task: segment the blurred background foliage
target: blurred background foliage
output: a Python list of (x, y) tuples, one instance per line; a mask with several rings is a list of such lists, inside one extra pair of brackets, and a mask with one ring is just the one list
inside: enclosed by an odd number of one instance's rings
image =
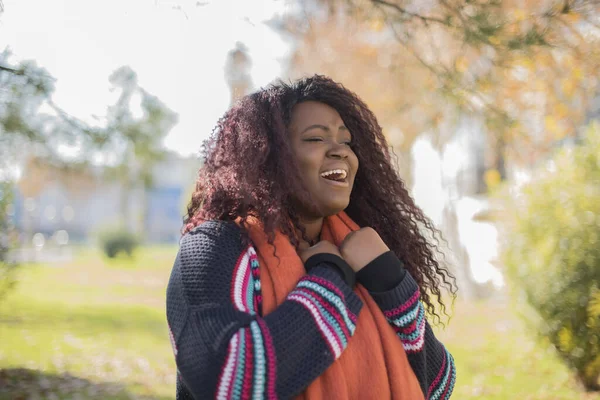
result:
[[(278, 9), (258, 22), (287, 43), (279, 72), (268, 79), (291, 79), (314, 73), (329, 75), (360, 95), (375, 112), (397, 157), (399, 171), (416, 199), (446, 237), (444, 261), (458, 278), (459, 295), (446, 328), (436, 327), (436, 332), (457, 360), (458, 378), (454, 399), (598, 399), (600, 368), (600, 125), (600, 4), (587, 0), (388, 0), (264, 0), (257, 7)], [(179, 110), (149, 91), (132, 66), (117, 67), (105, 80), (113, 95), (101, 114), (78, 115), (55, 100), (60, 81), (36, 61), (19, 58), (19, 48), (6, 47), (0, 54), (0, 338), (0, 398), (112, 398), (173, 399), (175, 370), (164, 319), (164, 292), (176, 250), (181, 219), (201, 160), (175, 153), (164, 144), (180, 121)], [(256, 46), (246, 44), (242, 28), (255, 22), (230, 16), (247, 3), (231, 1), (220, 11), (212, 11), (218, 3), (178, 0), (165, 6), (187, 27), (197, 25), (201, 15), (213, 12), (214, 31), (223, 20), (237, 42), (220, 59), (202, 58), (205, 70), (189, 72), (183, 64), (165, 70), (164, 79), (192, 73), (206, 73), (214, 63), (227, 87), (229, 105), (257, 87)], [(183, 50), (212, 45), (207, 37), (193, 37)], [(10, 3), (0, 3), (0, 24), (10, 16)], [(188, 141), (200, 133), (189, 130)], [(205, 104), (195, 112), (207, 114)], [(198, 95), (208, 89), (196, 86)]]
[(512, 204), (511, 211), (507, 216), (510, 221), (505, 245), (504, 264), (517, 298), (523, 297), (537, 315), (530, 316), (528, 320), (534, 322), (533, 330), (553, 345), (562, 359), (573, 369), (588, 390), (600, 390), (598, 380), (600, 376), (600, 248), (598, 244), (600, 231), (600, 125), (595, 122), (583, 134), (582, 142), (573, 148), (562, 149), (549, 162), (551, 168), (541, 168), (535, 181), (511, 193)]

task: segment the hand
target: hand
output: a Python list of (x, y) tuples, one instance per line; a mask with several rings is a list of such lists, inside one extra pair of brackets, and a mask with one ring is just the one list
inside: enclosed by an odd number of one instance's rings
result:
[(322, 240), (313, 246), (309, 247), (308, 243), (304, 242), (299, 245), (298, 251), (299, 255), (304, 263), (312, 256), (316, 254), (323, 253), (328, 253), (336, 255), (342, 257), (339, 250), (335, 245), (328, 241)]
[(346, 236), (340, 247), (340, 252), (345, 260), (355, 272), (359, 271), (376, 258), (390, 250), (375, 230), (369, 227), (365, 227), (357, 231), (352, 232)]

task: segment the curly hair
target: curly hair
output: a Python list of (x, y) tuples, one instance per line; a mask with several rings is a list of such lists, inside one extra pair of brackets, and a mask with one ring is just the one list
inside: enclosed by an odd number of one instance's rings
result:
[(455, 297), (456, 293), (455, 279), (449, 271), (438, 263), (440, 234), (411, 197), (393, 165), (389, 147), (375, 116), (357, 95), (325, 76), (317, 75), (288, 84), (281, 81), (241, 99), (221, 118), (211, 136), (204, 145), (204, 163), (200, 171), (184, 223), (184, 234), (207, 219), (228, 220), (241, 219), (243, 226), (248, 217), (257, 217), (262, 223), (271, 243), (277, 230), (288, 236), (294, 246), (298, 245), (296, 229), (303, 231), (292, 203), (294, 198), (311, 205), (310, 195), (302, 183), (288, 137), (292, 110), (295, 105), (305, 101), (316, 101), (324, 103), (337, 110), (353, 137), (351, 147), (360, 162), (346, 213), (360, 226), (369, 226), (376, 230), (387, 245), (399, 257), (418, 284), (427, 310), (439, 321), (432, 297), (436, 299), (441, 311), (447, 315), (441, 292), (443, 287)]

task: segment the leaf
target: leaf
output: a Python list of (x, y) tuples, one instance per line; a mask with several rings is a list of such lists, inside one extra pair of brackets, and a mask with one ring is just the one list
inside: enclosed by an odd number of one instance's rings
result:
[(600, 318), (600, 290), (596, 290), (591, 296), (591, 299), (588, 306), (588, 313), (590, 317), (595, 318)]
[(486, 184), (489, 189), (492, 189), (496, 187), (500, 184), (501, 180), (501, 175), (499, 171), (495, 169), (489, 169), (485, 172), (484, 176), (484, 180)]

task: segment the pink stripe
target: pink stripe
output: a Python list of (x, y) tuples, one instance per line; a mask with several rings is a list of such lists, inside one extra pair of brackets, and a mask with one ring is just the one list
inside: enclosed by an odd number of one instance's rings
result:
[(253, 352), (253, 342), (251, 334), (250, 329), (246, 328), (244, 330), (245, 337), (245, 341), (246, 345), (244, 350), (246, 351), (244, 377), (242, 393), (242, 399), (251, 399), (252, 389), (252, 375), (254, 365)]
[(419, 326), (419, 334), (417, 338), (415, 340), (411, 341), (407, 340), (402, 342), (412, 345), (415, 344), (417, 344), (424, 336), (424, 325), (425, 321), (424, 318), (422, 322)]
[(437, 376), (430, 386), (428, 391), (427, 398), (428, 399), (430, 398), (431, 394), (431, 393), (434, 389), (439, 383), (442, 378), (443, 372), (444, 372), (447, 358), (447, 354), (445, 350), (444, 352), (444, 357), (443, 361), (442, 366)]
[(337, 294), (341, 299), (345, 299), (345, 297), (343, 293), (334, 285), (329, 281), (325, 279), (319, 277), (307, 275), (304, 279), (315, 282), (329, 289)]
[(393, 317), (405, 311), (413, 306), (415, 302), (419, 299), (420, 293), (418, 289), (417, 289), (410, 299), (408, 301), (397, 308), (390, 310), (384, 312), (384, 315), (389, 318)]
[(249, 311), (250, 309), (250, 304), (247, 303), (247, 298), (248, 288), (250, 280), (249, 265), (248, 265), (245, 270), (244, 272), (244, 276), (242, 284), (242, 289), (240, 294), (241, 296), (241, 304), (243, 304), (245, 308), (245, 309), (241, 311)]
[[(298, 291), (294, 291), (294, 295), (301, 296), (314, 305), (315, 311), (319, 313), (323, 322), (327, 327), (331, 333), (341, 352), (345, 349), (340, 337), (337, 334), (335, 329), (325, 316), (319, 311), (317, 306), (312, 299), (306, 297), (306, 293), (298, 293)], [(309, 294), (313, 294), (310, 291)], [(335, 352), (332, 353), (335, 354)]]
[(321, 304), (336, 320), (345, 334), (346, 338), (348, 338), (351, 336), (347, 328), (346, 324), (343, 320), (337, 309), (330, 304), (327, 300), (322, 298), (319, 294), (310, 290), (306, 288), (298, 288), (293, 292), (303, 292), (313, 296), (318, 300)]
[[(317, 317), (314, 313), (318, 314), (318, 310), (312, 310), (302, 302), (302, 300), (308, 302), (312, 305), (312, 301), (311, 301), (300, 294), (299, 295), (291, 294), (288, 299), (296, 301), (308, 310), (315, 321), (316, 328), (320, 333), (323, 339), (330, 351), (332, 355), (336, 358), (336, 352), (327, 335), (323, 329), (318, 322)], [(319, 313), (320, 320), (325, 324), (325, 322)]]
[(261, 319), (256, 319), (261, 329), (265, 346), (267, 357), (268, 370), (267, 387), (267, 399), (277, 399), (276, 391), (275, 387), (276, 379), (276, 358), (272, 338), (269, 331), (268, 327), (265, 322)]
[(454, 369), (452, 364), (450, 364), (450, 368), (447, 382), (445, 391), (440, 399), (446, 399), (446, 395), (447, 395), (449, 390), (450, 390), (451, 381), (451, 377), (453, 369)]
[(417, 319), (416, 319), (412, 321), (410, 325), (403, 327), (398, 326), (394, 325), (397, 329), (397, 331), (403, 333), (408, 334), (412, 333), (416, 328), (417, 330)]

